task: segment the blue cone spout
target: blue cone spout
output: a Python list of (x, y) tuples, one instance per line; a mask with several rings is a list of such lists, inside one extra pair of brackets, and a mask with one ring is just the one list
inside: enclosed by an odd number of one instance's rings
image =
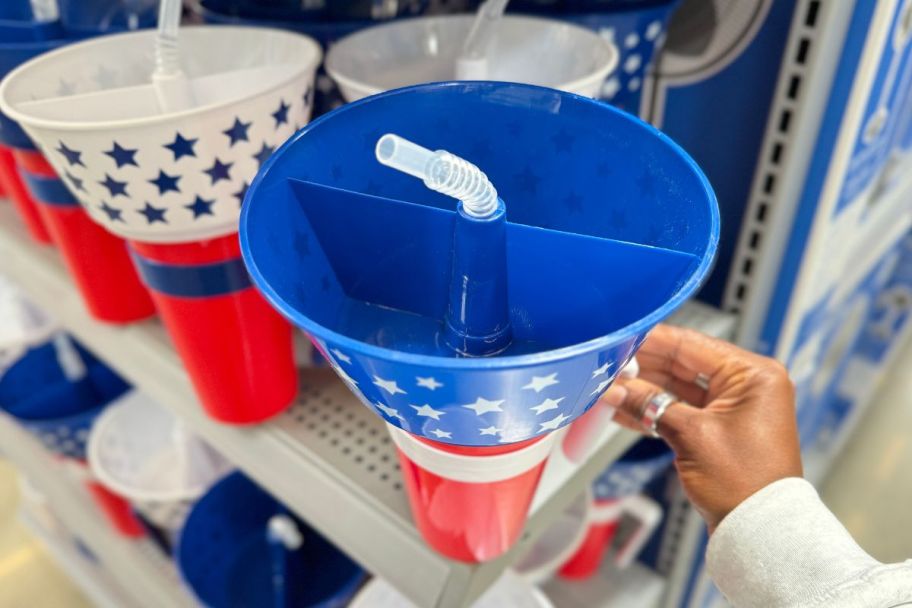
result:
[(506, 233), (506, 213), (503, 201), (499, 199), (496, 211), (490, 217), (478, 218), (468, 215), (460, 204), (457, 209), (453, 238), (452, 268), (445, 331), (445, 342), (458, 354), (471, 357), (492, 356), (504, 351), (513, 339), (508, 307)]

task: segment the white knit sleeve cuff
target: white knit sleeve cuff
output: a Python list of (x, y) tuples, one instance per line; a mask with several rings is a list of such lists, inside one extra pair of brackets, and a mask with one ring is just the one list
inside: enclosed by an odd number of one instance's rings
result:
[(814, 599), (878, 563), (858, 546), (847, 531), (821, 501), (814, 487), (804, 479), (788, 478), (772, 483), (745, 500), (722, 521), (711, 537), (707, 549), (707, 567), (709, 575), (735, 608), (791, 606), (814, 603)]

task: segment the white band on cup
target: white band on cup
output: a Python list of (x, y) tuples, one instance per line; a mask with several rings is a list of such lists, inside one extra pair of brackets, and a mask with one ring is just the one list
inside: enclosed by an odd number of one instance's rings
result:
[(522, 474), (539, 465), (550, 455), (555, 444), (555, 439), (560, 433), (551, 433), (533, 444), (511, 453), (487, 456), (471, 456), (449, 453), (422, 442), (407, 432), (387, 423), (387, 427), (395, 444), (410, 460), (423, 469), (447, 479), (470, 483), (486, 483), (507, 480)]

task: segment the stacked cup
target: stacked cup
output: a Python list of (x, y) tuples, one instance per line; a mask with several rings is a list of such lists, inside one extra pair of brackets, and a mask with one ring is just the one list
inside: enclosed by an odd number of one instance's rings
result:
[(129, 386), (108, 368), (64, 335), (57, 333), (52, 341), (28, 348), (19, 359), (7, 368), (0, 378), (0, 407), (40, 441), (49, 452), (62, 459), (79, 481), (83, 483), (116, 530), (128, 537), (143, 536), (143, 529), (133, 515), (128, 503), (109, 492), (94, 480), (85, 464), (86, 444), (92, 424), (103, 410), (129, 390)]
[[(250, 181), (274, 149), (309, 119), (313, 78), (322, 53), (311, 39), (290, 33), (256, 28), (190, 27), (180, 30), (178, 51), (164, 47), (154, 32), (129, 33), (72, 45), (27, 63), (8, 76), (0, 88), (0, 103), (45, 150), (56, 170), (69, 172), (82, 188), (69, 181), (70, 190), (92, 218), (116, 236), (129, 240), (134, 264), (148, 289), (208, 413), (219, 421), (240, 424), (263, 421), (289, 405), (297, 390), (290, 326), (269, 308), (252, 286), (241, 261), (237, 238), (237, 218)], [(180, 65), (185, 73), (164, 83), (149, 80), (165, 59)], [(65, 77), (75, 85), (71, 95), (62, 98), (51, 84)]]
[[(58, 19), (37, 19), (28, 1), (10, 0), (0, 5), (0, 78), (24, 61), (61, 44), (63, 33)], [(50, 238), (36, 207), (18, 174), (11, 149), (33, 149), (33, 144), (16, 124), (0, 111), (0, 185), (25, 225), (29, 234), (35, 241), (45, 244), (50, 243)]]
[(627, 538), (624, 546), (620, 548), (617, 562), (622, 566), (629, 564), (648, 540), (661, 518), (662, 510), (656, 503), (640, 495), (647, 485), (667, 470), (675, 456), (662, 440), (643, 439), (603, 472), (595, 481), (592, 486), (594, 500), (588, 516), (589, 524), (585, 539), (577, 551), (563, 566), (559, 572), (562, 577), (572, 579), (585, 579), (595, 574), (614, 538), (624, 515), (630, 515), (636, 522), (636, 530)]
[[(42, 243), (52, 241), (58, 247), (69, 272), (74, 279), (89, 311), (98, 320), (114, 323), (125, 323), (149, 317), (155, 313), (153, 303), (132, 267), (124, 242), (92, 221), (66, 187), (84, 191), (85, 184), (68, 169), (59, 172), (70, 182), (66, 186), (17, 123), (0, 112), (0, 134), (5, 149), (0, 151), (0, 177), (34, 238)], [(20, 64), (44, 52), (65, 44), (72, 32), (63, 30), (58, 24), (53, 38), (37, 41), (0, 43), (0, 74), (5, 75)], [(58, 143), (47, 149), (49, 155), (64, 155), (68, 165), (85, 166), (81, 156)], [(48, 86), (62, 96), (69, 94), (76, 85), (65, 73)], [(43, 34), (49, 22), (27, 21), (34, 39), (39, 28)], [(101, 32), (97, 29), (85, 34)]]
[(207, 491), (210, 486), (230, 469), (229, 463), (199, 439), (189, 433), (177, 419), (159, 405), (141, 393), (135, 392), (107, 408), (92, 427), (87, 448), (88, 462), (94, 477), (108, 489), (131, 502), (138, 513), (164, 533), (172, 546), (194, 502)]
[[(426, 541), (447, 556), (471, 563), (491, 559), (506, 551), (518, 538), (556, 432), (589, 410), (654, 326), (692, 294), (708, 271), (718, 239), (718, 207), (705, 177), (685, 153), (648, 125), (609, 106), (567, 93), (520, 84), (470, 82), (427, 85), (392, 91), (349, 104), (309, 124), (268, 162), (253, 185), (241, 217), (241, 245), (253, 279), (273, 305), (309, 335), (349, 388), (389, 424), (399, 451), (413, 514)], [(387, 132), (398, 133), (428, 147), (446, 150), (478, 164), (492, 179), (487, 183), (475, 171), (470, 181), (487, 193), (493, 215), (475, 218), (460, 204), (379, 163), (376, 157), (401, 158), (377, 142)], [(458, 174), (471, 169), (459, 158), (448, 166)]]

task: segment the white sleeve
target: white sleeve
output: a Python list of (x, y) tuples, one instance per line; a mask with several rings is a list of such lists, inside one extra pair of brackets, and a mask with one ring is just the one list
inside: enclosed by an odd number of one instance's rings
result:
[(804, 479), (790, 478), (772, 483), (745, 500), (722, 521), (711, 537), (707, 549), (707, 569), (710, 576), (728, 600), (737, 608), (869, 606), (893, 606), (912, 601), (912, 561), (891, 565), (881, 564), (860, 548), (847, 531), (821, 501), (814, 487)]

